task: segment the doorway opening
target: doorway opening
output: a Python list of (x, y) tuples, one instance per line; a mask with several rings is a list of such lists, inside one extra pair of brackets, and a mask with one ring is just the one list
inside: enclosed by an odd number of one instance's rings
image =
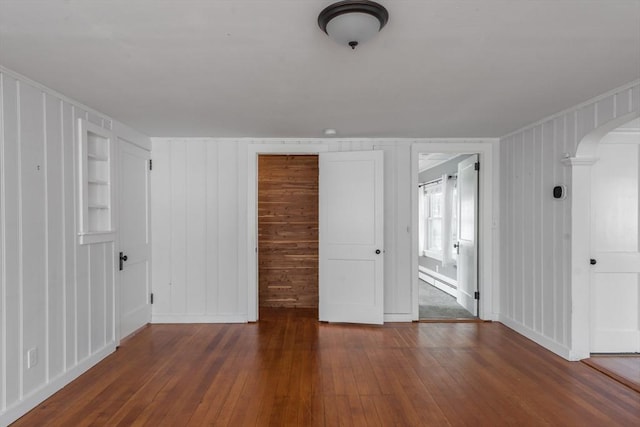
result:
[(479, 185), (478, 174), (479, 168), (478, 153), (420, 153), (418, 157), (418, 291), (418, 320), (433, 320), (442, 321), (464, 319), (478, 319), (478, 227)]
[(591, 230), (590, 353), (640, 353), (640, 117), (608, 133), (597, 145), (595, 153), (596, 160), (591, 169)]
[(275, 309), (309, 309), (318, 311), (318, 243), (319, 221), (318, 206), (319, 174), (318, 155), (258, 154), (257, 211), (258, 237), (257, 241), (258, 263), (258, 307), (261, 312), (271, 312)]

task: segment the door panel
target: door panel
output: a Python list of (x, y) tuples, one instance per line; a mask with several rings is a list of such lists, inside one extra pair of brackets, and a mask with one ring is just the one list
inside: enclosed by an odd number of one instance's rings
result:
[(458, 233), (459, 254), (457, 263), (458, 267), (458, 291), (457, 302), (476, 317), (478, 315), (477, 302), (474, 295), (477, 290), (477, 233), (478, 175), (475, 165), (478, 161), (478, 155), (472, 155), (458, 164), (458, 175), (459, 215), (458, 220), (459, 224)]
[(128, 259), (122, 262), (123, 268), (120, 272), (120, 339), (125, 337), (149, 322), (151, 318), (150, 293), (149, 198), (149, 163), (150, 153), (126, 141), (119, 139), (119, 207), (120, 211), (119, 222), (120, 250)]
[(638, 171), (640, 151), (640, 143), (617, 143), (614, 132), (604, 139), (598, 148), (598, 161), (593, 165), (592, 186), (592, 253), (597, 263), (592, 268), (591, 293), (591, 351), (596, 353), (617, 352), (640, 352), (640, 325), (639, 310), (640, 268), (638, 199), (640, 195), (639, 175)]
[(319, 317), (323, 321), (383, 324), (383, 314), (383, 151), (364, 151), (357, 152), (321, 153), (319, 157), (320, 163), (320, 264)]

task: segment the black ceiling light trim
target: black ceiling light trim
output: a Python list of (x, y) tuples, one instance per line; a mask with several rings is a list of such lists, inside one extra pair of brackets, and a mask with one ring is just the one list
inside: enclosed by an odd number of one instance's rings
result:
[(326, 28), (328, 23), (337, 16), (349, 13), (365, 13), (374, 16), (380, 23), (380, 29), (382, 29), (387, 23), (389, 16), (388, 11), (381, 5), (375, 2), (366, 0), (346, 0), (334, 3), (325, 8), (318, 16), (318, 24), (322, 31), (328, 34)]

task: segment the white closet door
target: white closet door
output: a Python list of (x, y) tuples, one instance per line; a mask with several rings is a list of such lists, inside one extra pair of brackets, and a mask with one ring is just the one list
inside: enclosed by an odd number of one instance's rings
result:
[(320, 208), (319, 227), (319, 317), (321, 321), (383, 324), (383, 249), (383, 151), (378, 151), (323, 153), (319, 154), (319, 204)]
[(150, 153), (124, 140), (119, 140), (119, 239), (122, 256), (120, 274), (120, 339), (125, 337), (149, 322), (151, 318), (150, 289), (149, 191), (149, 165)]

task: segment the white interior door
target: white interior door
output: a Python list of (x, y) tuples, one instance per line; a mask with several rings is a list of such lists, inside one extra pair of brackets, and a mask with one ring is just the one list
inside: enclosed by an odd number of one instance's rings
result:
[(119, 138), (119, 238), (121, 255), (120, 266), (119, 288), (120, 316), (120, 339), (125, 337), (149, 322), (151, 318), (150, 291), (149, 189), (149, 166), (150, 152)]
[(638, 203), (640, 195), (639, 169), (640, 157), (640, 135), (631, 138), (613, 132), (603, 139), (598, 148), (597, 160), (592, 169), (592, 255), (595, 263), (592, 267), (591, 290), (591, 352), (597, 353), (616, 352), (640, 352), (640, 326), (639, 311), (640, 293), (639, 208)]
[(320, 321), (383, 324), (383, 318), (383, 183), (383, 151), (363, 151), (359, 152), (344, 152), (320, 153), (319, 158), (319, 316)]
[(477, 237), (478, 171), (476, 167), (478, 160), (478, 154), (469, 157), (458, 164), (458, 178), (457, 182), (458, 188), (459, 205), (458, 228), (458, 247), (459, 251), (457, 265), (458, 269), (457, 273), (458, 291), (457, 302), (474, 315), (478, 316), (477, 309), (478, 305), (475, 296), (478, 284), (477, 263), (478, 256), (477, 249)]

